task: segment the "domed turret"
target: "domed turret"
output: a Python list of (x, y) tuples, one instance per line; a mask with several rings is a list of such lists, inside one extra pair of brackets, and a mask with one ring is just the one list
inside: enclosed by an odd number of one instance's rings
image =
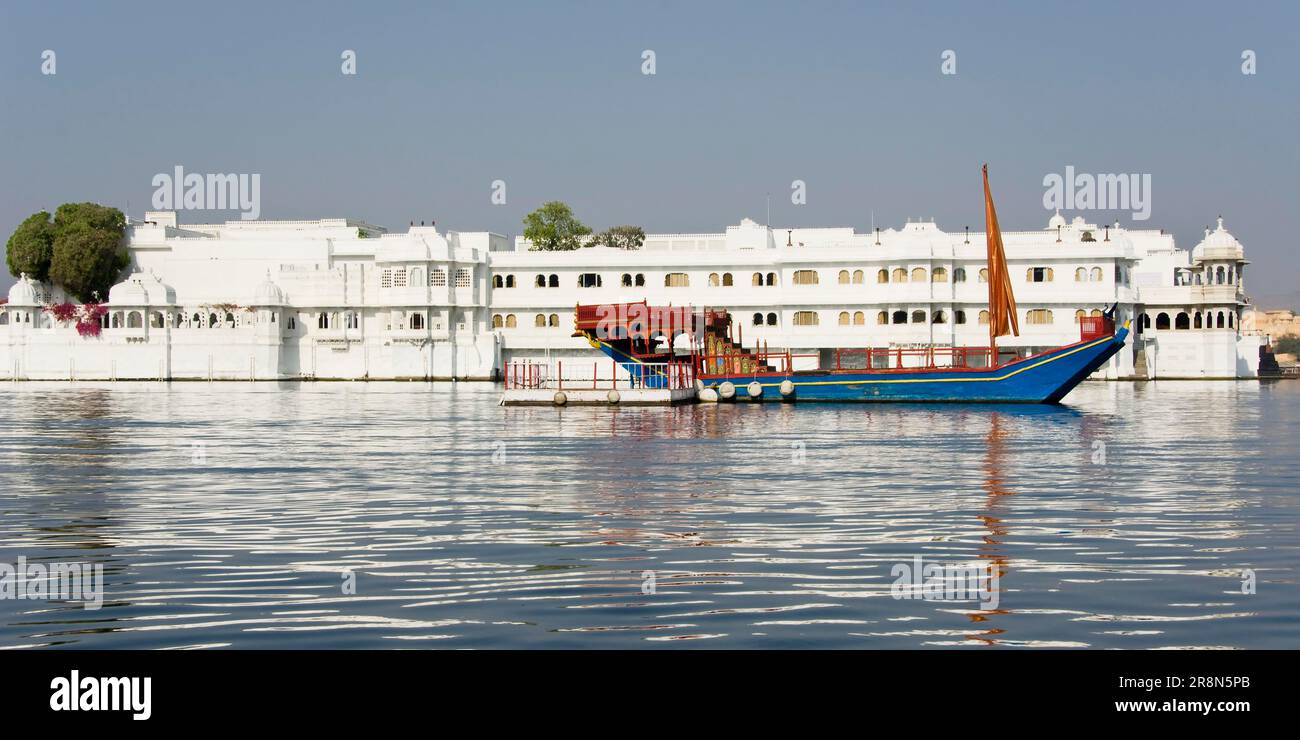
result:
[(283, 306), (286, 302), (283, 291), (271, 280), (269, 270), (264, 281), (259, 284), (255, 290), (251, 306)]
[(11, 306), (31, 306), (40, 304), (38, 298), (35, 284), (25, 272), (20, 277), (20, 278), (10, 289), (8, 293), (8, 304)]
[(1064, 228), (1066, 225), (1066, 220), (1060, 213), (1058, 208), (1050, 220), (1047, 228), (1050, 230), (1055, 230), (1059, 228)]
[(1224, 226), (1223, 217), (1218, 217), (1217, 222), (1217, 228), (1213, 231), (1207, 230), (1204, 238), (1193, 250), (1193, 259), (1197, 260), (1218, 259), (1240, 259), (1244, 257), (1244, 247)]
[(175, 304), (175, 290), (160, 281), (151, 271), (150, 273), (133, 273), (125, 280), (111, 287), (109, 291), (108, 303), (121, 306), (166, 306)]

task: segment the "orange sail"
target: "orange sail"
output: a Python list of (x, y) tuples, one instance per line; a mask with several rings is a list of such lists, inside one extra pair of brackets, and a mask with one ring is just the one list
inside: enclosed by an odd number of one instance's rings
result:
[(988, 181), (987, 164), (983, 168), (983, 175), (986, 215), (986, 224), (990, 345), (995, 346), (996, 337), (1012, 334), (1018, 336), (1018, 323), (1016, 305), (995, 209)]

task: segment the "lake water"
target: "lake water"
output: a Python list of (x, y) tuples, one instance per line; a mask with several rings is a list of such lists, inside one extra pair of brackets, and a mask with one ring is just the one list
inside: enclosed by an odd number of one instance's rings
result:
[[(1159, 648), (1300, 646), (1297, 522), (1300, 518), (1300, 382), (1085, 383), (1060, 406), (734, 405), (663, 408), (502, 408), (491, 384), (343, 383), (6, 384), (7, 416), (0, 432), (0, 562), (102, 564), (104, 603), (97, 611), (69, 601), (0, 599), (0, 647), (169, 648), (606, 647), (889, 648), (956, 646)], [(921, 564), (971, 568), (996, 577), (996, 604), (975, 598), (895, 599), (898, 568)]]

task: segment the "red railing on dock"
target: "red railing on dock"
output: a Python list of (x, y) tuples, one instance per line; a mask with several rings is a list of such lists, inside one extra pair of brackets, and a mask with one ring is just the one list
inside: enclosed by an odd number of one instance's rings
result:
[(527, 361), (512, 362), (506, 365), (503, 380), (507, 390), (531, 389), (574, 390), (586, 389), (593, 390), (607, 389), (622, 390), (651, 388), (686, 389), (694, 386), (695, 374), (693, 368), (685, 363), (618, 363), (611, 360), (590, 362), (569, 360), (556, 362), (552, 365)]

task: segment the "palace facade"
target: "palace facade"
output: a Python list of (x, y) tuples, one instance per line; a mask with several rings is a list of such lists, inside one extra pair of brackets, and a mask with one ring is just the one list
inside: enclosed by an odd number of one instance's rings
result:
[[(441, 232), (433, 226), (412, 226), (402, 234), (354, 220), (254, 221), (180, 225), (174, 212), (155, 212), (129, 224), (130, 275), (110, 291), (99, 337), (84, 337), (43, 308), (64, 299), (58, 292), (22, 276), (0, 311), (0, 379), (492, 379), (513, 360), (595, 362), (600, 355), (572, 334), (574, 304), (634, 302), (727, 309), (745, 347), (789, 348), (811, 366), (838, 347), (987, 346), (985, 234), (943, 231), (931, 221), (859, 234), (851, 228), (770, 228), (748, 219), (717, 234), (649, 234), (639, 251), (595, 247), (563, 252), (534, 251), (526, 240), (484, 232)], [(1003, 233), (1019, 311), (1020, 337), (1002, 337), (1000, 346), (1029, 354), (1079, 339), (1078, 319), (1117, 306), (1117, 320), (1133, 319), (1133, 340), (1097, 376), (1103, 378), (1254, 378), (1265, 336), (1241, 325), (1249, 303), (1244, 290), (1245, 251), (1220, 221), (1191, 252), (1177, 247), (1171, 234), (1069, 220), (1057, 213), (1043, 230)]]

